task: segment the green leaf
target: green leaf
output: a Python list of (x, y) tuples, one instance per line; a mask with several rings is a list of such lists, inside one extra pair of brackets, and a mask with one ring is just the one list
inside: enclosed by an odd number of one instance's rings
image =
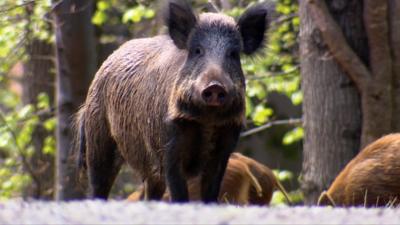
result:
[(103, 11), (108, 10), (106, 9), (110, 8), (110, 5), (109, 1), (98, 1), (97, 4), (97, 9)]
[(27, 105), (25, 105), (20, 111), (19, 109), (18, 116), (21, 120), (22, 119), (27, 117), (33, 113), (34, 112), (34, 108), (33, 105), (29, 104)]
[(291, 96), (291, 100), (294, 105), (298, 105), (302, 103), (303, 101), (303, 93), (300, 91), (296, 91), (298, 92), (294, 92)]
[(253, 105), (251, 100), (247, 95), (246, 97), (246, 117), (248, 117), (252, 114), (253, 110)]
[(5, 166), (10, 167), (15, 166), (16, 162), (17, 161), (13, 158), (7, 158), (4, 163)]
[(57, 121), (55, 117), (51, 117), (53, 118), (50, 118), (44, 121), (43, 125), (46, 130), (49, 131), (54, 131), (56, 126), (56, 123)]
[(50, 136), (46, 137), (44, 141), (44, 145), (43, 150), (42, 150), (44, 154), (55, 155), (56, 147), (56, 142), (54, 137), (53, 136)]
[(12, 137), (11, 133), (7, 132), (1, 132), (0, 135), (0, 147), (5, 147), (10, 146), (10, 145), (12, 142)]
[(300, 25), (300, 21), (299, 17), (294, 17), (292, 20), (292, 24), (295, 26), (299, 26)]
[(45, 93), (43, 92), (39, 94), (37, 98), (37, 108), (40, 109), (46, 109), (50, 107), (50, 103), (49, 96)]
[(19, 133), (17, 137), (17, 142), (19, 147), (26, 150), (27, 146), (31, 141), (32, 137), (32, 134), (36, 127), (39, 121), (39, 118), (37, 116), (30, 118), (31, 119), (25, 121), (24, 125)]
[(257, 107), (256, 105), (253, 115), (253, 120), (256, 125), (260, 125), (268, 121), (269, 118), (273, 113), (272, 109), (264, 107), (263, 105), (258, 105)]
[(1, 168), (0, 171), (0, 181), (1, 179), (2, 178), (8, 176), (12, 173), (11, 172), (8, 168)]
[(13, 185), (14, 185), (12, 181), (10, 180), (8, 180), (2, 183), (4, 184), (1, 185), (1, 189), (6, 190), (6, 191), (9, 190), (13, 189)]
[(296, 128), (291, 131), (290, 131), (287, 133), (285, 135), (283, 139), (283, 144), (285, 145), (289, 145), (293, 143), (302, 139), (303, 139), (304, 135), (304, 131), (302, 127), (296, 127)]
[(272, 197), (270, 204), (270, 205), (274, 206), (285, 205), (286, 201), (286, 199), (283, 193), (279, 191), (274, 191)]
[(102, 11), (96, 11), (96, 12), (92, 18), (92, 22), (93, 24), (98, 26), (103, 25), (108, 18), (107, 14)]
[(281, 170), (283, 171), (279, 171), (277, 178), (278, 180), (282, 182), (285, 181), (289, 181), (293, 179), (293, 173), (289, 171), (285, 170)]
[(144, 12), (144, 16), (147, 20), (148, 19), (154, 18), (155, 14), (155, 11), (151, 9), (146, 9), (145, 14)]

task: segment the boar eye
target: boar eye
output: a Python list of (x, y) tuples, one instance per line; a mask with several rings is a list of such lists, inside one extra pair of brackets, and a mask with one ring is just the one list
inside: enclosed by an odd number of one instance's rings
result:
[(204, 51), (201, 47), (195, 47), (194, 50), (195, 55), (199, 56), (203, 55)]

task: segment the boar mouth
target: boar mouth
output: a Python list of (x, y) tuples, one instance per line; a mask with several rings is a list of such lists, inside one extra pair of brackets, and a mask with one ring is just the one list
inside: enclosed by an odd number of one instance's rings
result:
[(182, 98), (177, 99), (175, 103), (174, 112), (169, 112), (169, 120), (185, 120), (196, 121), (202, 123), (213, 123), (217, 124), (240, 120), (243, 116), (244, 112), (244, 100), (239, 96), (235, 96), (230, 104), (220, 107), (208, 106), (204, 104), (193, 99), (192, 95), (188, 95), (186, 99)]

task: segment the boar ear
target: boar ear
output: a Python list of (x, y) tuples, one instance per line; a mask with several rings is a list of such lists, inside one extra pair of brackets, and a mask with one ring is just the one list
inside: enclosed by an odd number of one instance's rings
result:
[(241, 34), (243, 42), (243, 52), (248, 55), (253, 53), (263, 45), (264, 35), (268, 25), (268, 20), (267, 16), (268, 10), (268, 5), (264, 3), (254, 5), (245, 11), (240, 17), (238, 22), (239, 30)]
[(192, 10), (190, 6), (186, 1), (182, 0), (171, 0), (167, 2), (164, 15), (165, 23), (168, 28), (170, 37), (178, 48), (183, 49), (187, 48), (186, 44), (190, 33), (196, 24), (196, 17)]

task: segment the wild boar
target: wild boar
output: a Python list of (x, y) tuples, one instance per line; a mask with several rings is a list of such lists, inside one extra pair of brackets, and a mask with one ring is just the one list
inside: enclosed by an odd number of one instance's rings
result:
[(364, 206), (368, 207), (394, 205), (398, 205), (400, 198), (400, 134), (391, 134), (383, 137), (370, 144), (359, 152), (357, 156), (349, 162), (336, 178), (328, 190), (322, 193), (318, 202), (319, 205), (346, 206)]
[(256, 4), (246, 10), (236, 22), (233, 18), (219, 13), (204, 13), (196, 15), (188, 3), (182, 0), (168, 0), (165, 5), (165, 23), (168, 28), (168, 35), (164, 35), (128, 41), (106, 59), (96, 74), (89, 89), (87, 99), (77, 115), (79, 157), (80, 167), (87, 170), (92, 197), (106, 199), (123, 162), (127, 162), (133, 170), (141, 176), (144, 182), (146, 199), (161, 199), (167, 184), (174, 202), (188, 202), (187, 178), (201, 175), (201, 197), (204, 202), (216, 202), (221, 182), (229, 156), (237, 142), (245, 118), (245, 80), (240, 62), (240, 53), (251, 55), (262, 47), (268, 22), (267, 16), (268, 4)]
[[(290, 199), (286, 191), (276, 178), (273, 173), (269, 168), (258, 162), (239, 153), (232, 153), (229, 159), (225, 173), (222, 182), (221, 188), (218, 199), (218, 203), (226, 203), (240, 205), (269, 205), (274, 190), (277, 189), (281, 191), (290, 204)], [(197, 201), (201, 200), (200, 181), (200, 177), (188, 179), (189, 197), (190, 201)], [(133, 192), (127, 199), (129, 201), (138, 201), (144, 198), (144, 190), (141, 186), (138, 191)], [(170, 201), (170, 195), (168, 191), (163, 196), (163, 201)]]

